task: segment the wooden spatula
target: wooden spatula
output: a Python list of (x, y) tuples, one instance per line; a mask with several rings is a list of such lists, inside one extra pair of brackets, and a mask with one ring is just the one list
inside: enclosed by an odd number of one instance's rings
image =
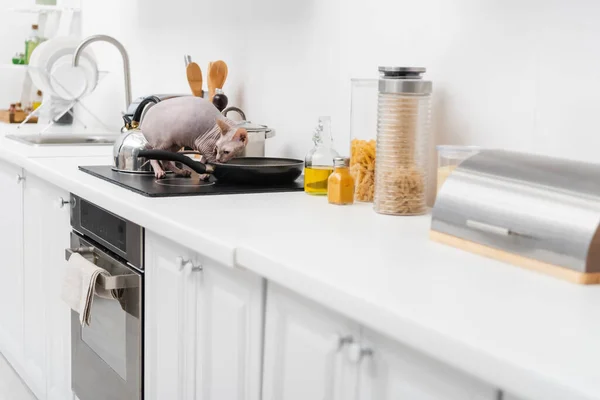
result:
[(228, 74), (228, 67), (226, 63), (222, 60), (218, 60), (209, 64), (208, 80), (209, 92), (209, 96), (211, 103), (215, 93), (216, 88), (223, 88), (225, 82)]
[(187, 65), (186, 70), (188, 82), (192, 92), (195, 96), (199, 97), (203, 97), (203, 88), (202, 90), (203, 81), (202, 72), (198, 64), (192, 62)]

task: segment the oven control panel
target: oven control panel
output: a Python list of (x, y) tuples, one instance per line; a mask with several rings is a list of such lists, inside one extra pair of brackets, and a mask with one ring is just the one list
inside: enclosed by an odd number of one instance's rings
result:
[(142, 227), (130, 221), (112, 213), (87, 200), (72, 194), (71, 224), (74, 230), (96, 242), (124, 258), (134, 266), (143, 270), (143, 236), (144, 232)]

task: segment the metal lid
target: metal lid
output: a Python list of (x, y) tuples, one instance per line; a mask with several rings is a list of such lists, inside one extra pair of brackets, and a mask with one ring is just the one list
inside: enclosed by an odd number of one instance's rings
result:
[(335, 157), (334, 160), (334, 167), (349, 167), (350, 159), (345, 157)]
[(237, 127), (246, 129), (249, 132), (261, 132), (269, 130), (268, 126), (264, 125), (254, 124), (249, 121), (241, 121), (237, 126), (236, 124)]
[(422, 74), (426, 72), (426, 68), (420, 67), (406, 67), (380, 66), (378, 69), (380, 73), (379, 86), (379, 93), (411, 94), (426, 95), (432, 93), (432, 81), (427, 81), (422, 79)]
[(426, 68), (422, 67), (406, 67), (384, 66), (378, 67), (379, 72), (387, 77), (402, 76), (417, 76), (420, 80), (420, 75), (426, 72)]

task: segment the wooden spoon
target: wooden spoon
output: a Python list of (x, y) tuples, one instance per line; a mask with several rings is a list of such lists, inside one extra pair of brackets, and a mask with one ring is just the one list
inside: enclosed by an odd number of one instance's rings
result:
[(222, 60), (218, 60), (209, 64), (208, 80), (209, 92), (209, 98), (211, 102), (215, 94), (216, 89), (219, 88), (219, 89), (223, 88), (225, 82), (228, 74), (228, 67), (226, 63)]
[(198, 64), (194, 62), (192, 62), (187, 65), (186, 70), (187, 77), (189, 85), (193, 94), (198, 97), (203, 97), (203, 88), (202, 90), (203, 81), (202, 72)]

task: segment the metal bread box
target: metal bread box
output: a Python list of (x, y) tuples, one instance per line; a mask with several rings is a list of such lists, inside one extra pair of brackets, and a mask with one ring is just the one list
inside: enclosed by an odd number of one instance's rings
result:
[(461, 163), (446, 180), (440, 189), (432, 213), (431, 239), (527, 268), (550, 274), (576, 283), (589, 284), (600, 283), (600, 165), (528, 154), (498, 150), (482, 150)]

